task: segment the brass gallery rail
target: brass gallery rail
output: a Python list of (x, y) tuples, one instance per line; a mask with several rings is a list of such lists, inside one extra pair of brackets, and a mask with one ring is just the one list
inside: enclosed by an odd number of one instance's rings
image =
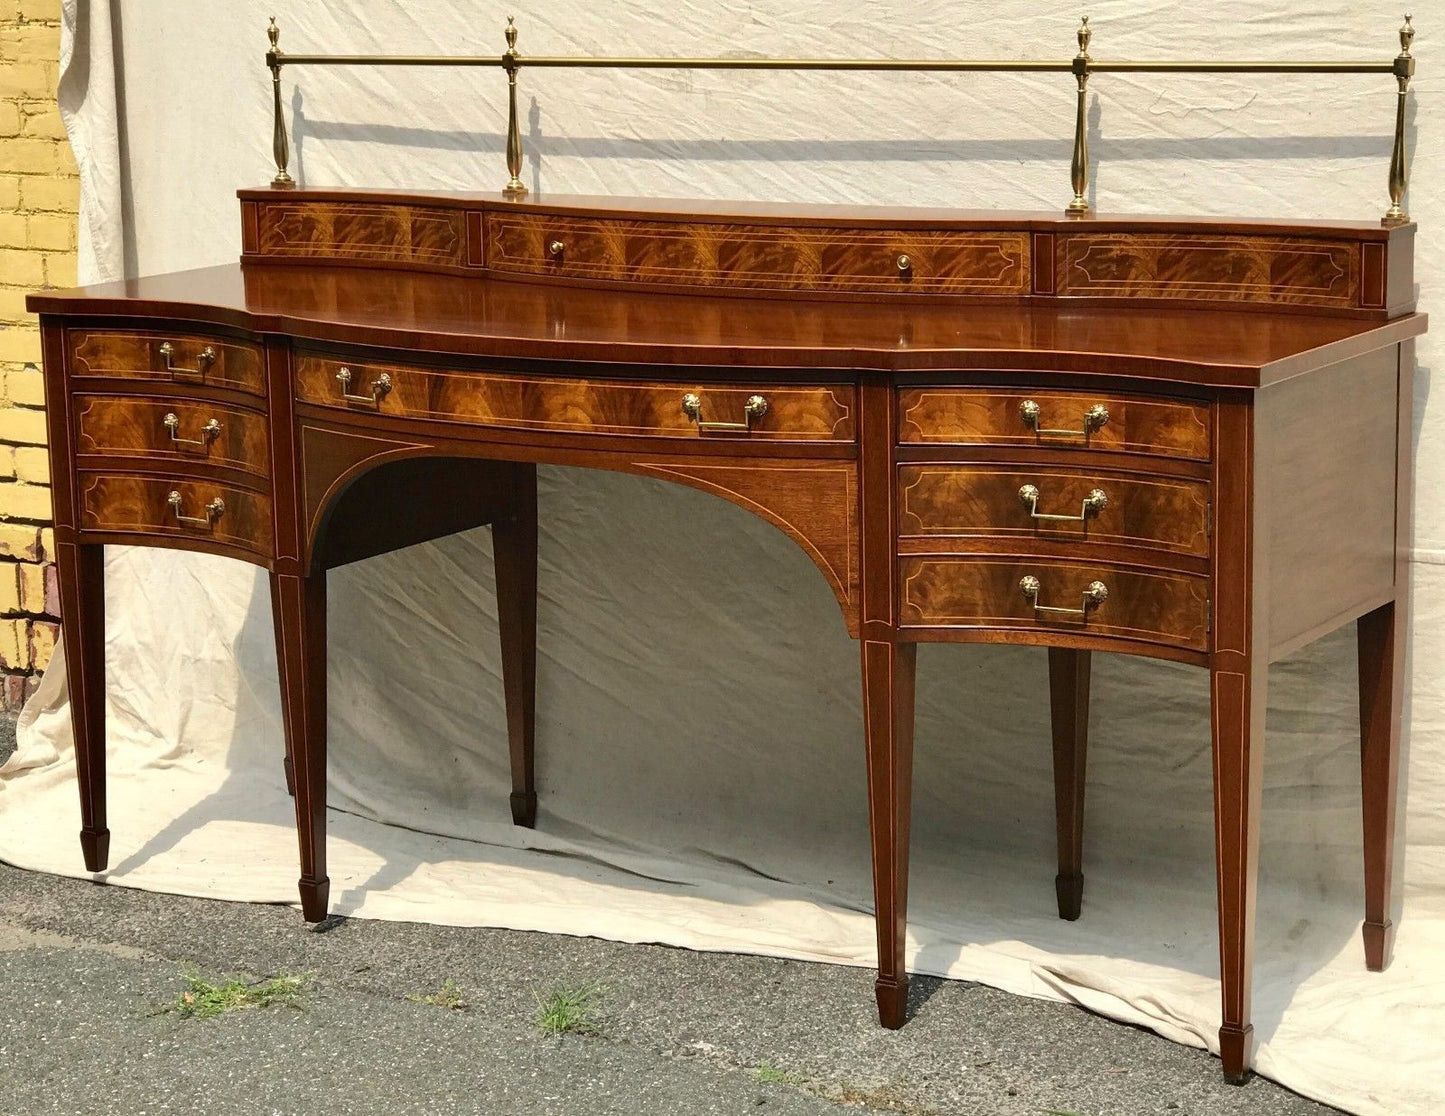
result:
[(1071, 60), (846, 59), (690, 58), (523, 56), (516, 51), (517, 30), (510, 16), (505, 31), (507, 50), (499, 56), (447, 56), (286, 54), (279, 48), (279, 30), (273, 16), (268, 31), (270, 46), (265, 57), (273, 78), (275, 188), (295, 186), (288, 171), (289, 143), (284, 116), (280, 80), (282, 67), (302, 65), (454, 66), (467, 67), (499, 66), (508, 76), (509, 112), (506, 152), (509, 179), (503, 193), (522, 197), (528, 190), (521, 180), (522, 146), (517, 104), (517, 73), (524, 67), (618, 69), (805, 70), (901, 72), (1071, 72), (1077, 82), (1077, 105), (1071, 172), (1073, 197), (1066, 209), (1074, 213), (1087, 213), (1088, 161), (1086, 122), (1086, 99), (1088, 80), (1093, 73), (1392, 73), (1398, 84), (1393, 145), (1388, 178), (1390, 205), (1381, 222), (1388, 226), (1409, 221), (1403, 202), (1408, 183), (1405, 126), (1408, 86), (1416, 67), (1410, 48), (1415, 34), (1409, 14), (1399, 32), (1401, 54), (1388, 61), (1228, 60), (1193, 60), (1095, 61), (1087, 51), (1093, 34), (1085, 16), (1077, 32), (1078, 52)]

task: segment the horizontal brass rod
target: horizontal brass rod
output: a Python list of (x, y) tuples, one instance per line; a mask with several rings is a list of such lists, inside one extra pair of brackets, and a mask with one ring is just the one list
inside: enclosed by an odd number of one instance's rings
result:
[[(879, 72), (1071, 72), (1075, 63), (1068, 60), (836, 59), (714, 58), (593, 58), (558, 56), (518, 56), (514, 63), (519, 69), (536, 68), (873, 71)], [(1237, 61), (1145, 60), (1137, 61), (1089, 61), (1090, 73), (1129, 72), (1185, 73), (1392, 73), (1394, 64), (1389, 61)], [(505, 67), (508, 63), (500, 56), (445, 56), (277, 54), (279, 65)]]

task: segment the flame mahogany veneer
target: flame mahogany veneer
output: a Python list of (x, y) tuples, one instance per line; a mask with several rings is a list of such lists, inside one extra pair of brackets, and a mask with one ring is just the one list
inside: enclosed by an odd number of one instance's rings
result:
[(1250, 990), (1267, 664), (1347, 622), (1358, 626), (1365, 856), (1365, 963), (1378, 970), (1390, 959), (1393, 845), (1408, 582), (1413, 342), (1426, 323), (1413, 309), (1413, 226), (1013, 214), (577, 198), (512, 201), (484, 195), (242, 190), (243, 264), (31, 295), (42, 320), (65, 646), (71, 677), (85, 864), (101, 872), (109, 854), (105, 811), (102, 545), (143, 543), (217, 553), (264, 565), (271, 577), (287, 739), (286, 774), (297, 804), (304, 917), (326, 916), (326, 569), (481, 524), (494, 530), (515, 822), (536, 823), (533, 763), (538, 462), (620, 470), (687, 484), (743, 506), (785, 531), (820, 568), (860, 646), (879, 953), (878, 1010), (886, 1027), (904, 1023), (908, 983), (904, 958), (915, 650), (918, 641), (1010, 642), (1048, 647), (1059, 838), (1057, 897), (1061, 917), (1079, 917), (1090, 653), (1101, 650), (1175, 659), (1210, 671), (1222, 974), (1221, 1057), (1230, 1080), (1243, 1080), (1251, 1061)]

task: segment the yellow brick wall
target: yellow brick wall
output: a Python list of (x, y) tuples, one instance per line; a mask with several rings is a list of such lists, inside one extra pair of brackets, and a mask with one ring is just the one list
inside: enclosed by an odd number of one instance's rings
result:
[(0, 0), (0, 148), (0, 709), (13, 716), (35, 686), (50, 657), (57, 638), (58, 604), (54, 570), (48, 461), (45, 449), (44, 392), (37, 321), (23, 310), (25, 293), (39, 287), (75, 284), (78, 177), (56, 103), (61, 0)]

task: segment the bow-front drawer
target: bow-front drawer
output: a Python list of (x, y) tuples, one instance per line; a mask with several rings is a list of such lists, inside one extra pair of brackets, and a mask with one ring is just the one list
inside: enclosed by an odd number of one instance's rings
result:
[(272, 552), (272, 505), (268, 496), (232, 485), (191, 479), (104, 473), (81, 473), (79, 479), (82, 531), (178, 537), (241, 548), (267, 558)]
[(1050, 389), (947, 387), (904, 388), (899, 399), (899, 440), (904, 443), (1022, 447), (1075, 448), (1157, 455), (1202, 461), (1211, 459), (1210, 410), (1208, 403), (1165, 397)]
[(260, 346), (225, 337), (215, 337), (185, 333), (77, 329), (68, 331), (69, 372), (72, 377), (115, 377), (161, 383), (214, 386), (262, 396), (266, 395), (263, 352)]
[(737, 438), (762, 441), (849, 442), (855, 439), (856, 410), (852, 385), (764, 384), (672, 384), (607, 379), (579, 380), (348, 361), (302, 354), (295, 361), (297, 397), (300, 402), (362, 413), (571, 434), (683, 438)]
[(1029, 630), (1103, 636), (1168, 645), (1194, 651), (1208, 649), (1208, 579), (1201, 576), (1140, 569), (1112, 564), (1047, 560), (905, 556), (900, 559), (901, 622), (904, 627), (938, 627)]
[(75, 397), (76, 452), (81, 455), (133, 457), (169, 462), (182, 461), (240, 469), (264, 477), (270, 473), (266, 418), (263, 414), (210, 401), (181, 398), (80, 395)]
[(915, 293), (1026, 294), (1030, 285), (1028, 233), (1018, 230), (873, 229), (622, 219), (589, 219), (553, 213), (486, 213), (486, 264), (493, 271), (581, 279), (743, 289)]
[(1209, 492), (1207, 482), (1082, 468), (938, 463), (922, 463), (899, 466), (900, 537), (929, 540), (919, 545), (936, 546), (950, 538), (1040, 539), (1076, 544), (1103, 543), (1142, 547), (1201, 557), (1209, 554)]

